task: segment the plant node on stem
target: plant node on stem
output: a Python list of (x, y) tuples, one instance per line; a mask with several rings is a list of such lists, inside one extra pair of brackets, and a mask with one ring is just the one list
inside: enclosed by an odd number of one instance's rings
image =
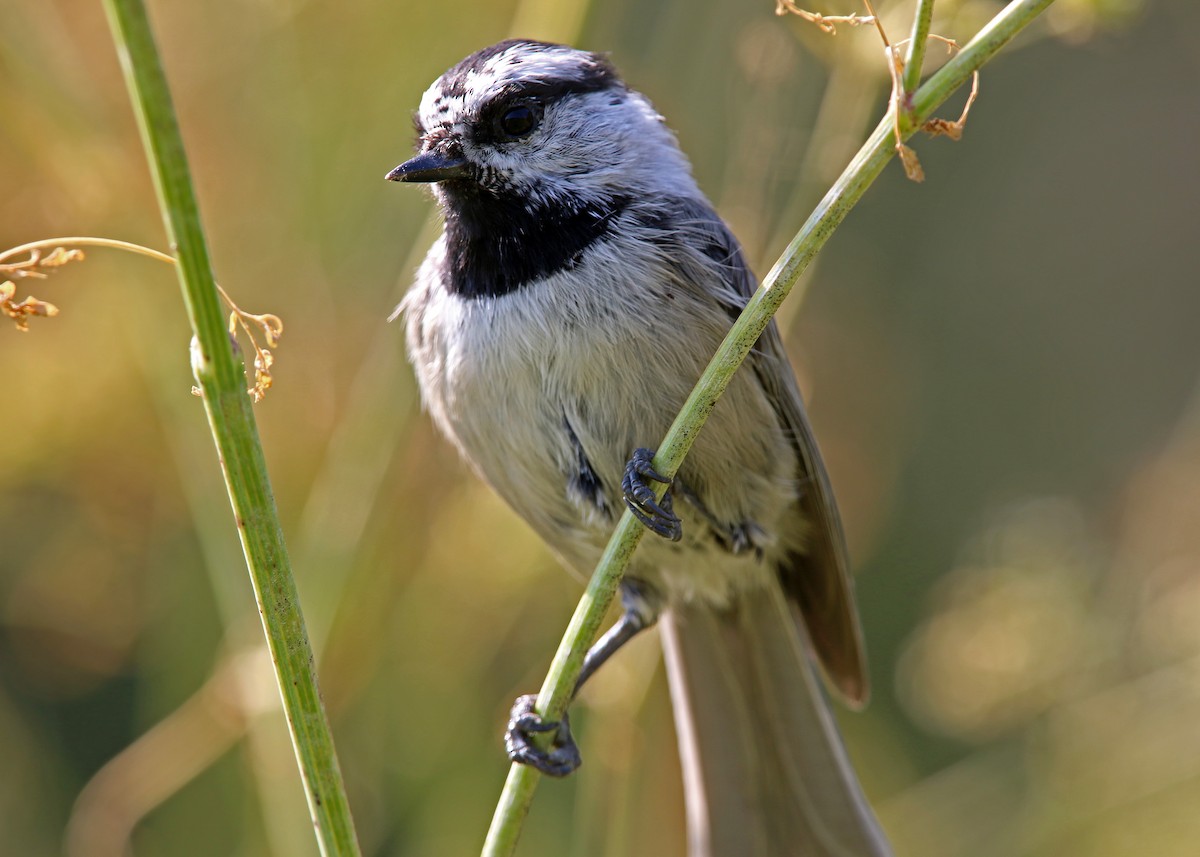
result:
[[(0, 252), (0, 276), (10, 278), (0, 283), (0, 312), (12, 319), (20, 331), (27, 332), (30, 317), (54, 317), (60, 312), (57, 306), (31, 296), (17, 302), (15, 279), (28, 278), (45, 279), (59, 268), (73, 261), (84, 261), (85, 255), (79, 245), (113, 248), (147, 256), (173, 265), (177, 263), (173, 257), (144, 246), (114, 239), (82, 236), (39, 240)], [(255, 371), (254, 383), (247, 391), (255, 403), (262, 400), (274, 381), (270, 371), (275, 358), (270, 349), (277, 347), (283, 332), (283, 321), (274, 314), (254, 314), (242, 310), (219, 284), (215, 284), (221, 297), (230, 309), (228, 329), (233, 336), (240, 327), (252, 345), (255, 356), (253, 363)], [(265, 340), (266, 346), (259, 344), (259, 335)], [(45, 248), (52, 248), (46, 256), (42, 255)]]

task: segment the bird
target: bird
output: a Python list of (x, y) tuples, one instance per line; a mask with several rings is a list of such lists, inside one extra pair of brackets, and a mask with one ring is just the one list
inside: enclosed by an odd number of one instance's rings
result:
[[(820, 674), (833, 694), (854, 709), (866, 703), (869, 683), (844, 534), (829, 480), (777, 327), (769, 325), (717, 404), (673, 480), (657, 472), (653, 450), (757, 285), (738, 241), (701, 191), (674, 134), (646, 97), (626, 84), (606, 55), (548, 42), (513, 38), (476, 51), (444, 72), (425, 91), (415, 114), (416, 154), (386, 174), (388, 180), (427, 185), (440, 209), (444, 224), (395, 314), (404, 318), (407, 347), (426, 412), (467, 463), (568, 566), (586, 575), (595, 565), (626, 507), (656, 536), (642, 541), (621, 583), (622, 617), (587, 654), (578, 687), (634, 634), (658, 625), (680, 751), (689, 855), (696, 857), (882, 857), (892, 852), (846, 754)], [(582, 760), (567, 720), (545, 723), (527, 695), (515, 703), (504, 742), (512, 759), (553, 775), (568, 775)], [(553, 732), (549, 750), (531, 739), (538, 732)]]

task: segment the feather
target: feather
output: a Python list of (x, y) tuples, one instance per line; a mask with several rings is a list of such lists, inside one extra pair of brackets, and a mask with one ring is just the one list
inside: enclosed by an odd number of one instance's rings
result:
[(726, 609), (718, 611), (698, 603), (669, 607), (659, 622), (677, 729), (686, 800), (690, 857), (887, 857), (891, 852), (859, 786), (793, 618), (778, 586), (743, 592)]

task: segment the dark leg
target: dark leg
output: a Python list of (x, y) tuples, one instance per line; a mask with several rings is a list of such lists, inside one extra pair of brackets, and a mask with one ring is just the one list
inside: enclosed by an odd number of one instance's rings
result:
[(626, 606), (621, 618), (591, 647), (585, 657), (575, 688), (573, 696), (577, 695), (588, 678), (618, 650), (627, 642), (654, 622), (654, 618), (648, 619), (638, 612), (633, 611)]
[[(536, 695), (518, 697), (511, 710), (505, 736), (505, 747), (511, 761), (529, 765), (546, 775), (560, 777), (570, 774), (581, 764), (581, 755), (570, 731), (568, 715), (564, 714), (562, 721), (544, 721), (534, 710)], [(657, 609), (647, 597), (649, 590), (637, 581), (625, 581), (621, 586), (624, 611), (620, 619), (592, 647), (587, 653), (573, 692), (576, 696), (586, 680), (622, 646), (640, 632), (653, 625), (657, 618)], [(543, 750), (532, 741), (532, 734), (555, 733), (549, 750)]]
[[(582, 760), (577, 746), (570, 731), (568, 715), (564, 713), (562, 721), (545, 721), (534, 710), (537, 694), (529, 694), (517, 698), (511, 710), (505, 734), (505, 750), (511, 762), (529, 765), (546, 776), (564, 777), (578, 768)], [(555, 732), (549, 750), (543, 750), (532, 741), (533, 734)]]
[(652, 467), (653, 451), (643, 448), (637, 448), (626, 466), (622, 486), (623, 498), (631, 511), (650, 531), (676, 542), (682, 537), (681, 520), (673, 513), (670, 489), (660, 502), (656, 500), (654, 492), (646, 483), (647, 479), (666, 484), (672, 482)]

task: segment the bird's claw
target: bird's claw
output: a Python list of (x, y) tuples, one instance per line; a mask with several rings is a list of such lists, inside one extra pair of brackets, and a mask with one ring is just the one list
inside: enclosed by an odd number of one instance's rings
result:
[(680, 519), (673, 511), (671, 495), (669, 489), (661, 501), (656, 499), (654, 491), (646, 484), (646, 479), (669, 485), (672, 481), (655, 470), (652, 465), (653, 451), (645, 448), (637, 448), (626, 466), (622, 484), (623, 497), (630, 510), (639, 521), (654, 533), (672, 541), (679, 541), (682, 535), (682, 525)]
[[(565, 712), (561, 721), (547, 721), (535, 712), (536, 695), (526, 695), (518, 698), (512, 707), (505, 735), (505, 747), (509, 758), (512, 762), (531, 766), (543, 774), (555, 777), (564, 777), (579, 767), (582, 761), (579, 750), (571, 734), (568, 717)], [(549, 750), (543, 750), (532, 741), (532, 734), (555, 733)]]

